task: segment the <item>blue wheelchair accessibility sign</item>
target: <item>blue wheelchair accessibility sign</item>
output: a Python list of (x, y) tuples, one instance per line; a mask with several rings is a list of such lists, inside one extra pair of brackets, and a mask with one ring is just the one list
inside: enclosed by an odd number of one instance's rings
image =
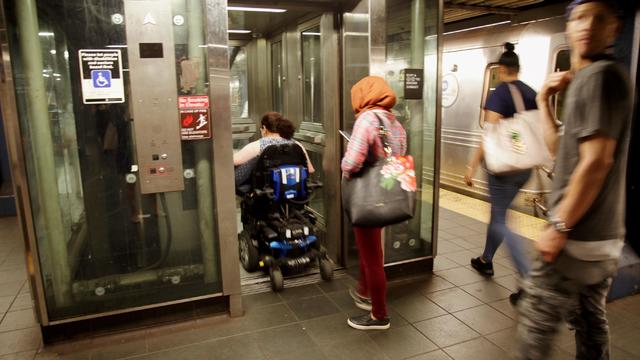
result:
[(111, 71), (109, 70), (92, 70), (91, 73), (92, 81), (94, 89), (95, 88), (110, 88), (111, 86)]

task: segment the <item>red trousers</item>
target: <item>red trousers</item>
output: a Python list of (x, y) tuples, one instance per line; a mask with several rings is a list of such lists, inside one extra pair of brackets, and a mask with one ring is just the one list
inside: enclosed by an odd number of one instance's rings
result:
[(370, 297), (372, 302), (372, 314), (377, 319), (383, 319), (387, 317), (386, 300), (386, 276), (384, 271), (383, 254), (381, 240), (381, 236), (382, 228), (373, 228), (357, 227), (353, 227), (356, 242), (359, 252), (360, 276), (358, 294)]

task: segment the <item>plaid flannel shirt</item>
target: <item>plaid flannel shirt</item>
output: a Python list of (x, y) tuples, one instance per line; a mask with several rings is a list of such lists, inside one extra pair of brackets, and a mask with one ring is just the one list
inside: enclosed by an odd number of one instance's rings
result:
[[(379, 136), (379, 124), (382, 123), (388, 132), (387, 139), (392, 151), (392, 155), (405, 155), (406, 149), (406, 133), (402, 125), (391, 112), (380, 110), (371, 110), (363, 113), (358, 117), (354, 125), (351, 137), (344, 157), (341, 163), (341, 168), (344, 176), (348, 178), (353, 174), (358, 172), (366, 161), (369, 154), (370, 147), (377, 160), (378, 159), (385, 156), (381, 140)], [(379, 123), (378, 116), (381, 120)], [(372, 158), (369, 160), (376, 160)]]

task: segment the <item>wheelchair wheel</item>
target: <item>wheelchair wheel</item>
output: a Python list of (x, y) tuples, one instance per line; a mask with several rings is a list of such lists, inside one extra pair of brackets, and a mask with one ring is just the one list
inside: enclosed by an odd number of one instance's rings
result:
[(250, 237), (245, 231), (242, 231), (239, 237), (239, 250), (240, 260), (242, 265), (245, 270), (249, 272), (253, 272), (258, 269), (259, 261), (259, 256), (258, 249), (254, 246)]
[(331, 262), (328, 258), (321, 258), (319, 261), (320, 274), (322, 279), (326, 281), (331, 281), (333, 278), (333, 266)]
[(275, 292), (281, 291), (284, 287), (284, 281), (282, 272), (279, 268), (275, 267), (271, 267), (269, 271), (270, 278), (272, 289)]

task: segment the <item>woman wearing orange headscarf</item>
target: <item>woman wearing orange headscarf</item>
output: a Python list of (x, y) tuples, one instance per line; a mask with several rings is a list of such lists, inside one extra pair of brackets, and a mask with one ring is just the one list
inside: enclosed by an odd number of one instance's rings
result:
[[(378, 159), (385, 156), (380, 134), (380, 126), (384, 126), (387, 132), (387, 139), (392, 151), (392, 155), (404, 155), (406, 151), (406, 134), (403, 127), (390, 110), (396, 104), (396, 96), (384, 79), (374, 76), (367, 76), (354, 85), (351, 90), (351, 97), (352, 105), (356, 118), (349, 144), (341, 165), (343, 177), (349, 178), (368, 163), (372, 164)], [(386, 279), (383, 266), (384, 262), (383, 257), (381, 238), (382, 228), (359, 227), (353, 226), (357, 246), (359, 250), (360, 274), (358, 289), (350, 289), (350, 294), (354, 300), (356, 306), (371, 313), (361, 316), (349, 317), (348, 322), (349, 326), (361, 330), (378, 329), (388, 329), (390, 324), (386, 308)]]

